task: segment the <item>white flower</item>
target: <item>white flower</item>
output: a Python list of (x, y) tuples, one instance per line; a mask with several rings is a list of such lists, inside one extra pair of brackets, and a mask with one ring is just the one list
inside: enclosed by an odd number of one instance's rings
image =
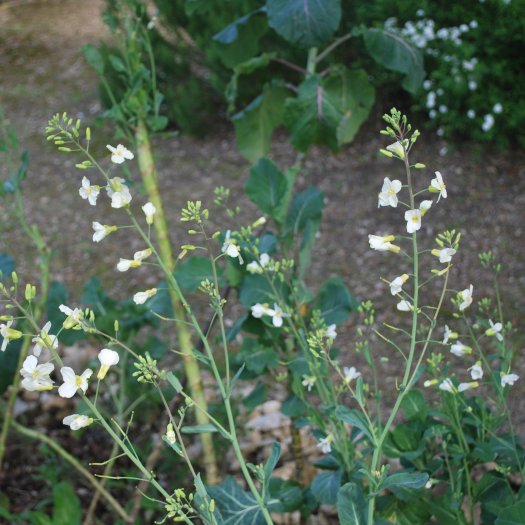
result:
[(91, 187), (90, 181), (85, 177), (83, 177), (82, 182), (82, 186), (79, 190), (79, 194), (83, 199), (87, 199), (90, 205), (95, 206), (96, 204), (97, 198), (100, 192), (100, 186), (95, 185)]
[(475, 118), (476, 114), (474, 110), (470, 109), (467, 112), (467, 114), (468, 118), (473, 119)]
[(72, 309), (62, 304), (59, 306), (59, 310), (67, 316), (63, 323), (64, 328), (68, 329), (72, 329), (80, 324), (83, 318), (83, 313), (79, 308)]
[(506, 385), (513, 386), (515, 382), (519, 379), (518, 375), (514, 373), (509, 373), (507, 374), (502, 374), (501, 377), (501, 387), (505, 387)]
[(490, 328), (486, 330), (485, 334), (489, 336), (493, 336), (495, 335), (499, 342), (503, 341), (503, 336), (501, 332), (503, 327), (501, 322), (493, 323), (493, 321), (489, 319)]
[(176, 441), (176, 435), (174, 431), (174, 428), (172, 423), (168, 423), (167, 428), (166, 434), (166, 438), (170, 444), (174, 444)]
[(473, 300), (472, 296), (473, 292), (473, 285), (471, 284), (469, 288), (462, 291), (461, 291), (459, 295), (461, 300), (459, 307), (459, 310), (462, 311), (466, 309), (466, 308), (470, 306)]
[(421, 210), (407, 210), (404, 216), (407, 223), (407, 233), (413, 233), (421, 228)]
[(270, 261), (270, 256), (266, 253), (260, 254), (259, 261), (253, 261), (246, 266), (247, 272), (254, 274), (259, 274), (263, 273), (263, 269), (267, 266)]
[(434, 385), (438, 383), (438, 380), (436, 379), (432, 379), (434, 380), (426, 380), (424, 383), (424, 387), (427, 388)]
[(393, 295), (397, 295), (398, 294), (402, 291), (402, 287), (409, 277), (406, 273), (402, 275), (397, 277), (389, 284), (391, 294)]
[(77, 430), (81, 428), (89, 426), (93, 423), (93, 418), (89, 417), (85, 415), (75, 414), (64, 417), (63, 424), (69, 426), (73, 430)]
[(420, 203), (419, 209), (421, 213), (421, 216), (424, 216), (429, 209), (431, 208), (433, 201), (431, 200), (425, 200)]
[(405, 159), (405, 152), (402, 143), (398, 141), (386, 147), (386, 151), (387, 150), (392, 153), (397, 157), (401, 159)]
[(493, 107), (493, 111), (495, 114), (499, 114), (502, 113), (503, 109), (503, 107), (501, 103), (496, 103)]
[(411, 303), (410, 302), (406, 300), (402, 300), (396, 306), (399, 311), (403, 311), (405, 312), (412, 311), (413, 308)]
[(484, 373), (480, 361), (478, 361), (471, 367), (468, 370), (470, 373), (473, 380), (478, 380), (483, 378)]
[(135, 261), (142, 261), (151, 256), (152, 252), (152, 248), (149, 248), (135, 252), (133, 257)]
[(149, 225), (153, 224), (154, 218), (154, 216), (156, 212), (156, 208), (150, 201), (143, 206), (142, 205), (142, 209), (146, 217), (146, 221)]
[(446, 185), (444, 184), (442, 176), (440, 172), (436, 171), (435, 173), (436, 177), (432, 179), (429, 188), (428, 188), (430, 192), (439, 193), (437, 201), (439, 202), (440, 198), (442, 197), (446, 199), (447, 195)]
[(460, 341), (459, 340), (451, 346), (450, 351), (455, 355), (459, 357), (472, 353), (472, 349), (469, 347), (465, 345)]
[(484, 132), (488, 132), (493, 126), (495, 122), (495, 120), (492, 114), (485, 114), (484, 119), (481, 127)]
[(331, 452), (331, 442), (333, 441), (333, 437), (330, 433), (327, 437), (321, 439), (317, 445), (316, 446), (325, 454), (327, 454)]
[(447, 324), (446, 326), (445, 324), (444, 335), (444, 337), (442, 342), (443, 344), (447, 344), (450, 338), (451, 339), (457, 339), (458, 335), (456, 332), (451, 331)]
[(269, 311), (270, 311), (267, 305), (263, 305), (259, 303), (257, 303), (251, 307), (252, 316), (256, 318), (260, 318), (264, 315), (269, 315)]
[(446, 378), (446, 379), (442, 381), (439, 385), (439, 389), (446, 392), (454, 393), (455, 389), (455, 388), (450, 378)]
[(20, 373), (24, 378), (21, 383), (24, 388), (29, 391), (37, 391), (52, 390), (54, 381), (49, 376), (54, 369), (54, 365), (51, 363), (46, 363), (38, 365), (38, 361), (36, 357), (31, 355), (25, 359)]
[(112, 153), (111, 157), (111, 161), (116, 164), (120, 164), (126, 160), (131, 160), (134, 158), (134, 154), (122, 145), (120, 143), (116, 148), (110, 145), (107, 145), (107, 149)]
[(463, 392), (467, 390), (472, 389), (479, 387), (479, 383), (476, 381), (472, 381), (474, 382), (460, 383), (458, 386), (458, 392)]
[(334, 339), (337, 337), (336, 326), (336, 324), (330, 324), (325, 331), (324, 336), (325, 337), (333, 340)]
[(0, 349), (3, 353), (6, 349), (7, 345), (11, 340), (20, 339), (23, 334), (19, 331), (11, 328), (14, 321), (10, 320), (5, 324), (0, 324), (0, 334), (3, 339), (2, 344)]
[(131, 268), (135, 268), (141, 266), (143, 260), (147, 258), (152, 255), (152, 250), (150, 248), (135, 252), (134, 255), (133, 260), (124, 259), (120, 259), (117, 265), (117, 270), (121, 272), (125, 272)]
[(102, 380), (106, 375), (109, 369), (109, 367), (118, 364), (119, 360), (119, 355), (117, 352), (110, 349), (104, 348), (99, 352), (98, 356), (101, 366), (97, 374), (97, 379)]
[(93, 242), (99, 242), (103, 240), (107, 236), (111, 233), (117, 230), (119, 228), (116, 226), (102, 225), (101, 223), (94, 221), (96, 222), (92, 222), (92, 228), (94, 232), (93, 237)]
[(442, 263), (447, 263), (451, 261), (452, 256), (456, 254), (456, 250), (452, 248), (445, 248), (441, 249), (435, 249), (431, 251), (432, 255), (433, 255), (439, 258), (439, 262)]
[(375, 250), (380, 251), (390, 251), (394, 253), (398, 253), (400, 251), (400, 247), (395, 245), (390, 242), (396, 239), (394, 235), (385, 236), (369, 235), (368, 234), (369, 243), (370, 247)]
[(352, 380), (356, 379), (361, 376), (361, 373), (357, 371), (355, 367), (351, 366), (353, 367), (345, 367), (343, 368), (344, 378), (346, 383), (350, 383)]
[(62, 367), (60, 371), (64, 382), (59, 388), (58, 392), (61, 397), (68, 398), (73, 397), (79, 388), (85, 393), (88, 387), (88, 380), (91, 376), (93, 372), (91, 369), (87, 369), (80, 376), (75, 374), (74, 370), (69, 367)]
[(308, 376), (304, 375), (303, 377), (302, 386), (303, 386), (310, 392), (313, 387), (314, 386), (316, 381), (316, 377), (314, 376)]
[(54, 335), (49, 335), (49, 331), (51, 327), (51, 322), (47, 322), (40, 332), (40, 335), (33, 338), (32, 341), (36, 345), (33, 349), (33, 354), (37, 357), (39, 357), (41, 353), (43, 347), (51, 348), (56, 350), (58, 346), (58, 338)]
[(133, 299), (136, 304), (143, 304), (150, 298), (157, 294), (157, 290), (156, 288), (152, 288), (143, 292), (139, 292), (135, 294), (134, 293)]
[(274, 308), (272, 309), (268, 309), (266, 313), (272, 317), (272, 320), (273, 326), (278, 328), (282, 326), (283, 324), (283, 318), (286, 317), (290, 317), (290, 314), (284, 313), (280, 307), (276, 304), (274, 304)]
[(243, 260), (241, 255), (239, 246), (236, 243), (235, 239), (231, 239), (231, 230), (227, 230), (224, 241), (221, 251), (227, 255), (233, 258), (238, 258), (240, 263), (243, 264)]
[(125, 180), (119, 177), (115, 177), (109, 180), (109, 184), (105, 187), (108, 195), (112, 201), (111, 206), (116, 209), (121, 208), (127, 205), (131, 202), (132, 198), (129, 188), (124, 184)]
[(399, 180), (395, 180), (391, 181), (388, 177), (385, 177), (383, 185), (381, 191), (378, 196), (378, 207), (383, 206), (388, 206), (397, 207), (398, 201), (397, 193), (401, 190), (402, 184)]

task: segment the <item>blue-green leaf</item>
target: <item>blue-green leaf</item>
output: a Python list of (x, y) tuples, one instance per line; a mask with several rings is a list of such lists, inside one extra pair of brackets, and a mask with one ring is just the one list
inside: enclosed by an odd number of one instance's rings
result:
[(11, 274), (15, 269), (15, 260), (10, 256), (6, 254), (0, 254), (0, 281), (6, 278), (11, 275)]
[(429, 479), (429, 475), (425, 472), (395, 472), (387, 477), (380, 486), (378, 490), (382, 490), (396, 488), (402, 488), (414, 490), (423, 488)]
[(495, 525), (524, 525), (525, 521), (525, 501), (520, 501), (512, 505), (501, 510), (496, 520)]
[(267, 0), (268, 23), (276, 32), (291, 43), (306, 48), (319, 46), (329, 40), (338, 28), (341, 20), (341, 9), (340, 0)]
[(367, 421), (363, 414), (354, 409), (350, 409), (342, 405), (338, 405), (335, 410), (335, 414), (338, 419), (359, 429), (372, 441), (372, 435)]
[(358, 308), (359, 302), (351, 295), (346, 286), (340, 277), (333, 277), (324, 282), (318, 294), (318, 299), (315, 307), (319, 309), (323, 318), (328, 325), (341, 323), (347, 320), (350, 313)]
[(317, 501), (322, 504), (336, 505), (338, 492), (341, 486), (342, 477), (342, 473), (341, 469), (336, 471), (326, 472), (322, 472), (317, 475), (312, 482), (311, 489)]
[(181, 288), (190, 292), (195, 292), (198, 288), (203, 280), (209, 279), (213, 283), (213, 273), (212, 264), (209, 258), (202, 256), (190, 256), (176, 267), (175, 276)]
[(324, 205), (324, 194), (315, 187), (311, 186), (304, 191), (295, 195), (290, 206), (285, 222), (286, 230), (294, 236), (300, 231), (305, 228), (309, 221), (320, 221)]
[(346, 483), (339, 491), (337, 498), (337, 508), (339, 520), (339, 525), (365, 525), (366, 521), (366, 501), (361, 488), (354, 483)]
[(400, 36), (383, 29), (371, 28), (366, 30), (363, 34), (367, 50), (376, 61), (388, 69), (404, 74), (405, 77), (402, 84), (403, 88), (412, 93), (416, 93), (420, 88), (425, 75), (423, 64), (423, 57), (419, 50), (412, 46)]
[(258, 207), (263, 213), (267, 214), (276, 221), (282, 222), (287, 205), (286, 198), (289, 192), (288, 179), (277, 167), (272, 161), (266, 158), (261, 158), (251, 169), (250, 176), (246, 182), (245, 189), (248, 196)]

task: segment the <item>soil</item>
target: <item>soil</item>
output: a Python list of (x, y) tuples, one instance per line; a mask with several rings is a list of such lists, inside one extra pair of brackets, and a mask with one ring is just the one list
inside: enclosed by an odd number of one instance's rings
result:
[[(100, 18), (103, 0), (0, 1), (0, 103), (18, 134), (21, 145), (30, 151), (30, 174), (24, 188), (28, 221), (37, 224), (55, 252), (52, 270), (54, 279), (64, 282), (72, 292), (72, 302), (78, 299), (83, 283), (96, 274), (118, 299), (156, 283), (156, 276), (137, 271), (129, 280), (113, 271), (119, 257), (127, 257), (142, 246), (139, 240), (119, 231), (100, 244), (91, 243), (91, 221), (118, 222), (120, 216), (103, 202), (93, 208), (78, 197), (81, 176), (72, 157), (57, 153), (53, 146), (44, 140), (43, 129), (52, 114), (64, 111), (89, 123), (102, 113), (96, 76), (81, 56), (80, 46), (111, 37)], [(447, 182), (448, 198), (432, 206), (421, 232), (430, 240), (443, 229), (455, 228), (463, 234), (460, 254), (455, 258), (450, 287), (461, 290), (473, 282), (476, 300), (492, 292), (491, 276), (478, 264), (478, 252), (493, 249), (503, 264), (501, 283), (506, 316), (522, 335), (525, 309), (525, 154), (521, 151), (495, 152), (489, 145), (449, 144), (427, 132), (416, 146), (417, 160), (430, 166), (416, 175), (429, 181), (434, 170), (440, 170)], [(377, 194), (385, 176), (402, 178), (396, 165), (376, 152), (386, 144), (379, 134), (384, 108), (377, 108), (357, 140), (337, 156), (320, 147), (310, 149), (298, 186), (318, 185), (326, 195), (326, 209), (308, 283), (315, 288), (331, 275), (340, 275), (357, 298), (374, 300), (381, 321), (388, 322), (398, 315), (386, 285), (381, 280), (404, 273), (398, 258), (369, 250), (367, 238), (368, 233), (386, 234), (404, 227), (400, 210), (377, 208)], [(201, 140), (185, 136), (155, 138), (155, 148), (161, 186), (176, 247), (186, 240), (177, 220), (181, 209), (190, 198), (211, 202), (215, 186), (224, 185), (231, 188), (234, 200), (243, 207), (241, 219), (256, 219), (255, 209), (242, 194), (249, 166), (237, 151), (233, 131), (227, 124), (215, 125), (216, 132)], [(32, 445), (11, 440), (10, 470), (1, 476), (1, 491), (8, 495), (14, 511), (33, 507), (41, 493), (40, 483), (27, 475), (39, 463), (36, 455), (23, 459)], [(17, 228), (17, 224), (6, 207), (0, 208), (0, 253), (7, 252), (16, 258), (18, 272), (24, 281), (36, 278), (33, 248)], [(59, 441), (90, 462), (94, 450), (75, 442), (71, 445), (53, 413), (40, 423)], [(276, 136), (271, 157), (283, 168), (293, 163), (294, 155), (284, 134)], [(349, 341), (355, 320), (340, 328), (344, 364), (363, 364), (359, 356), (355, 357)], [(518, 429), (525, 430), (523, 383), (518, 382), (513, 391), (512, 404)], [(103, 126), (93, 129), (99, 155), (105, 155), (105, 143), (115, 143), (111, 130)], [(524, 337), (516, 335), (516, 373), (525, 378)], [(392, 355), (389, 363), (382, 365), (386, 388), (394, 386), (399, 366)]]

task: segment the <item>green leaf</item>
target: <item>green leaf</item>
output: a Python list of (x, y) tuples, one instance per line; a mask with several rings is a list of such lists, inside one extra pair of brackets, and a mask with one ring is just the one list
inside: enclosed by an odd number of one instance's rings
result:
[(122, 73), (126, 72), (126, 67), (122, 59), (119, 57), (115, 55), (110, 54), (108, 58), (111, 65), (116, 72), (118, 72)]
[(237, 142), (240, 153), (250, 161), (255, 162), (268, 153), (270, 148), (273, 130), (283, 123), (285, 102), (288, 93), (285, 88), (266, 85), (262, 93), (243, 110), (232, 117), (232, 121), (234, 125), (236, 134)]
[(53, 500), (54, 504), (53, 513), (53, 525), (80, 525), (82, 514), (80, 502), (73, 487), (68, 482), (60, 482), (53, 487)]
[(266, 398), (266, 388), (263, 382), (258, 382), (255, 387), (242, 401), (243, 405), (249, 410), (252, 410), (263, 403)]
[(338, 419), (359, 429), (372, 441), (372, 435), (367, 421), (363, 414), (355, 409), (350, 409), (342, 405), (338, 405), (335, 410), (335, 415)]
[(266, 521), (264, 517), (257, 501), (251, 492), (245, 492), (236, 482), (231, 476), (227, 476), (225, 480), (220, 485), (207, 487), (210, 497), (214, 499), (219, 510), (223, 518), (223, 525), (265, 525)]
[(276, 352), (273, 348), (263, 346), (256, 340), (252, 338), (244, 338), (239, 355), (239, 358), (243, 360), (248, 370), (258, 375), (260, 375), (265, 369), (275, 367), (278, 362), (278, 356)]
[(525, 501), (521, 501), (512, 505), (501, 510), (496, 520), (495, 525), (524, 525), (525, 521)]
[(415, 48), (400, 36), (383, 29), (371, 28), (364, 31), (363, 35), (366, 47), (370, 54), (378, 63), (391, 70), (401, 73), (405, 75), (402, 85), (404, 89), (414, 94), (419, 90), (425, 75), (423, 64), (423, 58), (419, 50)]
[(339, 520), (339, 525), (365, 525), (366, 521), (366, 501), (361, 488), (354, 483), (346, 483), (339, 491), (337, 497), (337, 508)]
[(202, 256), (190, 256), (176, 267), (175, 276), (180, 286), (185, 290), (191, 292), (197, 291), (202, 281), (207, 279), (213, 282), (213, 273), (212, 264), (209, 258)]
[(170, 384), (174, 389), (176, 393), (180, 393), (183, 389), (182, 385), (178, 379), (173, 373), (174, 372), (169, 372), (166, 377), (166, 378)]
[(220, 32), (213, 36), (213, 40), (222, 44), (226, 45), (231, 44), (236, 41), (239, 36), (239, 31), (240, 27), (248, 23), (252, 16), (257, 15), (265, 11), (264, 7), (256, 10), (251, 12), (244, 16), (236, 20), (230, 24)]
[(315, 47), (327, 42), (339, 27), (341, 16), (341, 9), (340, 0), (267, 0), (268, 24), (281, 36), (291, 43), (304, 48)]
[(394, 487), (399, 487), (414, 490), (423, 488), (429, 479), (429, 475), (425, 472), (395, 472), (387, 477), (383, 482), (378, 490), (392, 489)]
[(285, 222), (285, 229), (294, 236), (300, 231), (304, 229), (309, 221), (320, 221), (324, 205), (324, 194), (315, 187), (311, 186), (304, 191), (295, 195), (290, 206)]
[(0, 254), (0, 281), (1, 281), (10, 276), (15, 269), (15, 260), (10, 256), (6, 254)]
[[(18, 372), (18, 361), (23, 339), (17, 339), (19, 340), (10, 341), (5, 352), (0, 352), (0, 395), (2, 395), (12, 383), (14, 377)], [(3, 338), (0, 334), (0, 346), (3, 342)]]
[(413, 389), (405, 395), (401, 404), (401, 407), (407, 419), (418, 419), (423, 421), (426, 419), (428, 412), (428, 406), (426, 401), (422, 392), (416, 389)]
[(323, 283), (318, 293), (316, 308), (319, 309), (324, 320), (328, 325), (341, 323), (348, 319), (350, 313), (358, 308), (359, 302), (351, 295), (346, 286), (340, 277), (332, 277)]
[(291, 417), (297, 417), (302, 415), (306, 412), (307, 407), (303, 401), (298, 397), (292, 394), (284, 401), (281, 408), (281, 412), (286, 416)]
[(101, 77), (104, 73), (105, 65), (104, 60), (99, 50), (95, 46), (91, 44), (87, 44), (82, 47), (81, 50), (86, 60)]
[(312, 482), (311, 489), (317, 501), (321, 504), (336, 505), (338, 492), (341, 486), (342, 477), (342, 473), (341, 469), (336, 471), (319, 473)]
[(219, 431), (214, 425), (210, 423), (211, 424), (204, 424), (189, 426), (184, 426), (181, 428), (181, 432), (187, 434), (195, 434), (214, 433)]
[(272, 448), (271, 453), (269, 457), (264, 466), (264, 471), (265, 475), (263, 487), (265, 501), (268, 496), (269, 483), (273, 472), (280, 458), (281, 452), (281, 444), (277, 442), (272, 443)]
[(250, 176), (247, 181), (245, 187), (246, 192), (249, 198), (258, 206), (259, 210), (268, 215), (278, 222), (282, 222), (287, 206), (286, 197), (289, 191), (288, 179), (277, 167), (272, 161), (266, 158), (262, 158), (250, 169)]
[(29, 152), (26, 150), (24, 150), (21, 156), (20, 164), (16, 172), (8, 179), (4, 182), (3, 187), (3, 192), (8, 193), (14, 193), (20, 190), (22, 181), (27, 177), (27, 175), (29, 164)]
[(375, 98), (375, 91), (368, 79), (368, 75), (363, 70), (351, 71), (343, 67), (339, 67), (326, 77), (312, 75), (300, 84), (297, 98), (287, 100), (285, 116), (285, 125), (290, 129), (292, 142), (295, 148), (303, 153), (313, 144), (325, 144), (337, 153), (341, 145), (351, 142), (362, 124), (367, 118)]
[[(266, 277), (262, 275), (247, 275), (244, 280), (239, 295), (239, 299), (242, 305), (249, 308), (257, 303), (272, 303), (275, 299), (274, 293), (272, 288)], [(282, 285), (277, 282), (275, 284), (278, 289)]]
[(320, 227), (320, 220), (309, 220), (306, 224), (301, 242), (299, 253), (299, 276), (302, 281), (305, 277), (311, 262), (311, 257), (314, 246), (315, 245), (316, 235)]

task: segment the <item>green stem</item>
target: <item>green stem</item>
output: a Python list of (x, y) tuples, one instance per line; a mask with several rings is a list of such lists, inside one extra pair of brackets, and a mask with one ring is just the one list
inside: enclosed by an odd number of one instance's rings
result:
[[(154, 224), (159, 250), (159, 257), (162, 262), (163, 269), (170, 282), (173, 282), (174, 261), (165, 214), (158, 184), (158, 179), (146, 125), (143, 120), (139, 120), (135, 133), (135, 138), (139, 168), (148, 197), (156, 209)], [(196, 411), (197, 424), (208, 424), (210, 419), (206, 416), (207, 408), (207, 403), (202, 384), (200, 371), (197, 360), (194, 355), (191, 334), (184, 322), (178, 322), (176, 332), (191, 395), (195, 400), (206, 411)], [(212, 438), (211, 434), (201, 434), (200, 438), (203, 446), (203, 461), (206, 472), (208, 483), (212, 484), (217, 483), (219, 478)], [(185, 317), (185, 310), (175, 290), (170, 289), (170, 296), (174, 311), (174, 315), (177, 321), (183, 321)]]

